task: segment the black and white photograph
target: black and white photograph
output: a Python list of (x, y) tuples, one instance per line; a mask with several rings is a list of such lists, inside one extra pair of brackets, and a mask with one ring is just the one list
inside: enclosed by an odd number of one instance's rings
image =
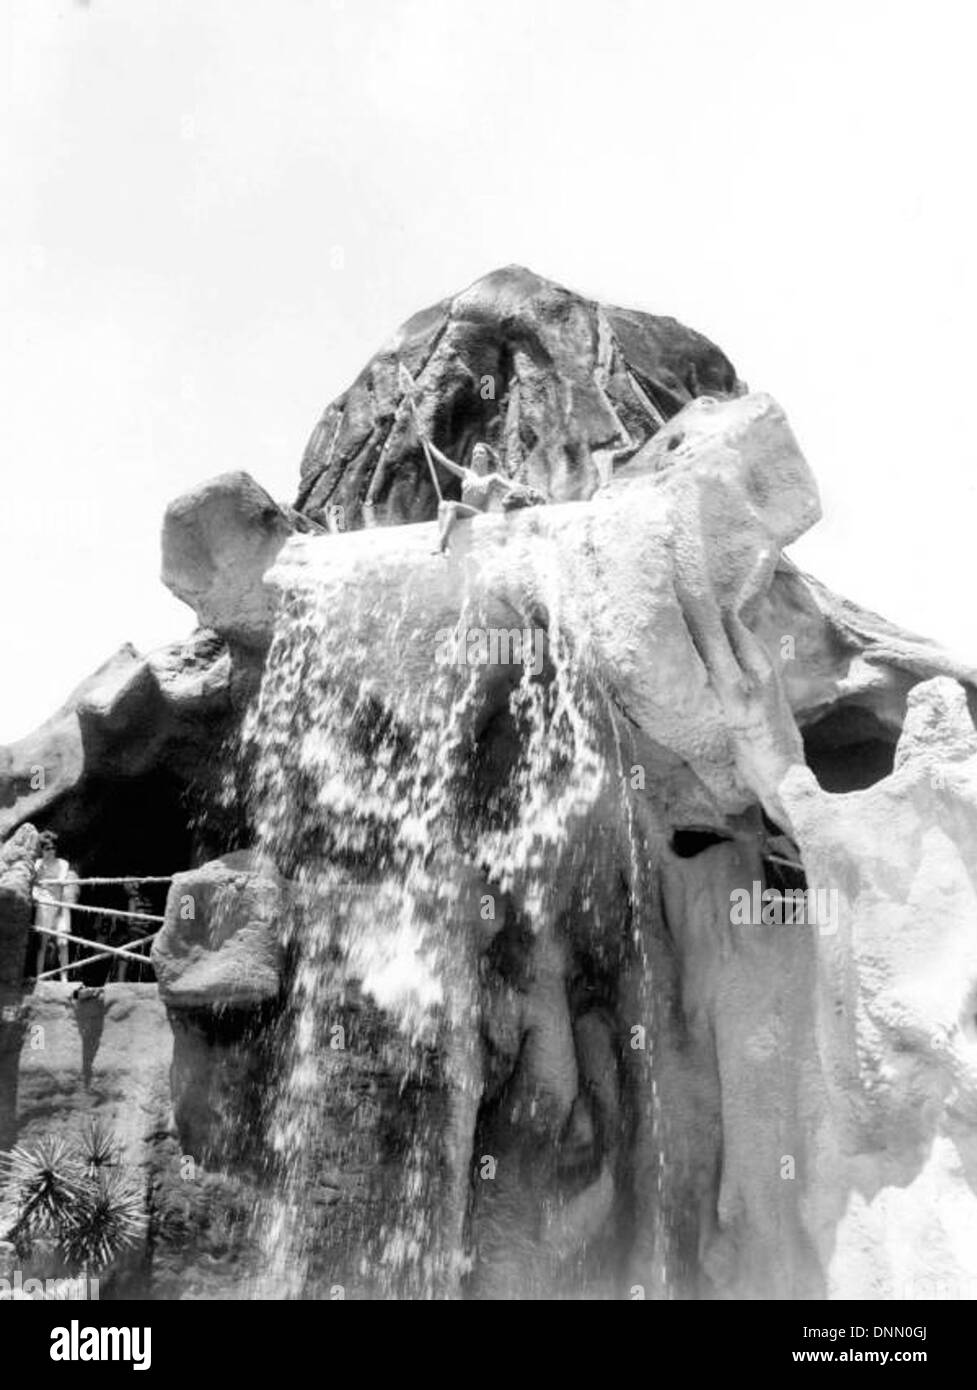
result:
[(672, 1303), (627, 1317), (654, 1338), (688, 1325), (703, 1344), (738, 1307), (787, 1330), (775, 1364), (937, 1362), (930, 1319), (977, 1299), (977, 473), (971, 403), (977, 309), (975, 12), (956, 0), (603, 0), (3, 0), (0, 352), (0, 1303), (43, 1304), (48, 1331), (31, 1335), (46, 1363), (118, 1361), (142, 1371), (180, 1354), (181, 1307), (226, 1305), (261, 1329), (311, 1301), (326, 1338), (362, 1303)]

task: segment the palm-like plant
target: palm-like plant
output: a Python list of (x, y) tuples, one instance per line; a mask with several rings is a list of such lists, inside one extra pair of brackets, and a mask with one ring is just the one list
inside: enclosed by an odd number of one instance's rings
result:
[(93, 1270), (103, 1269), (127, 1248), (136, 1242), (144, 1230), (143, 1194), (119, 1172), (104, 1170), (87, 1182), (73, 1219), (61, 1233), (61, 1246), (70, 1262), (77, 1267)]
[(13, 1239), (28, 1242), (33, 1236), (57, 1235), (72, 1218), (72, 1214), (84, 1192), (85, 1176), (77, 1157), (62, 1138), (42, 1139), (33, 1150), (17, 1146), (0, 1160), (5, 1178), (13, 1184), (18, 1211), (18, 1216), (11, 1234)]
[(116, 1139), (95, 1119), (86, 1126), (77, 1149), (60, 1138), (40, 1140), (34, 1148), (17, 1147), (0, 1157), (0, 1182), (10, 1183), (18, 1215), (9, 1236), (24, 1254), (36, 1239), (48, 1238), (57, 1244), (71, 1266), (93, 1272), (100, 1271), (140, 1238), (145, 1223), (142, 1190), (127, 1179), (120, 1166), (121, 1148)]
[(80, 1152), (88, 1178), (96, 1178), (103, 1169), (117, 1166), (121, 1158), (121, 1147), (118, 1141), (98, 1118), (88, 1118), (82, 1129), (79, 1144)]

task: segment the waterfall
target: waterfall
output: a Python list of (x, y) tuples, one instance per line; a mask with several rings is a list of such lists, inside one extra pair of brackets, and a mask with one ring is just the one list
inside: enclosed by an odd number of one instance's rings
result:
[[(277, 622), (260, 689), (242, 728), (240, 757), (247, 770), (249, 811), (257, 846), (294, 886), (283, 931), (289, 984), (278, 1035), (275, 1090), (266, 1116), (272, 1192), (254, 1217), (263, 1256), (257, 1294), (271, 1297), (344, 1296), (350, 1286), (380, 1297), (457, 1297), (472, 1266), (473, 1147), (484, 1086), (484, 950), (501, 923), (492, 910), (497, 903), (529, 922), (538, 960), (552, 961), (558, 990), (570, 950), (559, 934), (573, 892), (589, 882), (584, 828), (609, 783), (606, 700), (582, 642), (571, 642), (564, 609), (568, 583), (552, 546), (541, 546), (533, 559), (535, 604), (514, 629), (541, 644), (506, 665), (472, 656), (465, 637), (489, 632), (494, 613), (485, 584), (464, 583), (457, 593), (450, 641), (436, 654), (422, 599), (363, 575), (363, 537), (305, 543), (296, 562), (280, 567)], [(311, 1200), (324, 1165), (341, 1167), (359, 1143), (374, 1147), (371, 1166), (383, 1175), (338, 1205), (328, 1236)], [(392, 1075), (405, 1125), (392, 1142), (377, 1117), (383, 1099), (350, 1101), (350, 1051), (365, 1051), (380, 1091)], [(574, 1222), (548, 1194), (541, 1203), (543, 1229), (561, 1232)], [(348, 547), (348, 564), (336, 563), (338, 546)], [(530, 1098), (527, 1114), (533, 1124), (538, 1100)], [(333, 1253), (322, 1267), (323, 1242)]]

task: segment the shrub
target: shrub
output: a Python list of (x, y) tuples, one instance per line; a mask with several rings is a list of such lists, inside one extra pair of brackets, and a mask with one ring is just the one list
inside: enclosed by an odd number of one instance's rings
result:
[(98, 1273), (139, 1240), (144, 1225), (143, 1192), (117, 1166), (121, 1152), (119, 1143), (98, 1121), (90, 1121), (74, 1149), (63, 1138), (41, 1140), (33, 1148), (17, 1147), (0, 1157), (0, 1176), (11, 1183), (17, 1215), (9, 1236), (22, 1255), (29, 1253), (36, 1241), (54, 1241), (72, 1270)]

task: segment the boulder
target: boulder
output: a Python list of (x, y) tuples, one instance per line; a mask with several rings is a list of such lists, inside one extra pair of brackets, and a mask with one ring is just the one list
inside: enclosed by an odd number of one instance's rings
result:
[(279, 1000), (283, 954), (281, 940), (282, 918), (288, 904), (288, 888), (269, 859), (241, 850), (176, 876), (168, 894), (164, 924), (151, 950), (161, 999), (167, 1008), (173, 1033), (171, 1085), (175, 1121), (183, 1150), (220, 1166), (255, 1154), (260, 1130), (259, 1115), (269, 1083), (267, 1047), (261, 1042)]
[(248, 851), (239, 851), (175, 876), (167, 898), (165, 921), (153, 945), (152, 957), (162, 999), (171, 1009), (250, 1007), (278, 996), (282, 958), (280, 930), (288, 889), (272, 863)]
[(968, 705), (965, 689), (955, 680), (943, 678), (921, 682), (908, 693), (905, 720), (894, 757), (894, 769), (898, 772), (908, 765), (919, 768), (928, 765), (932, 776), (942, 783), (948, 774), (948, 764), (970, 763), (977, 755), (977, 732)]
[(162, 536), (162, 580), (176, 596), (193, 608), (202, 626), (212, 628), (228, 641), (247, 650), (264, 647), (273, 615), (273, 596), (262, 580), (286, 539), (297, 531), (317, 529), (290, 509), (279, 506), (246, 472), (230, 472), (209, 480), (170, 503), (165, 513)]

